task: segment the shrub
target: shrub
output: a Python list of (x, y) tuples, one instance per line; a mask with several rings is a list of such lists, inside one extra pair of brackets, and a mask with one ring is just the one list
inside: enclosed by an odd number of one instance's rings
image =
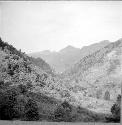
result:
[(121, 95), (118, 95), (115, 105), (114, 103), (113, 106), (112, 105), (111, 110), (112, 116), (106, 117), (107, 122), (120, 122), (120, 118), (121, 106)]
[(12, 119), (17, 117), (17, 113), (15, 111), (13, 107), (13, 103), (8, 101), (9, 102), (5, 102), (7, 103), (5, 104), (0, 107), (0, 119), (3, 120), (12, 120)]
[(98, 99), (100, 99), (102, 95), (102, 90), (98, 90), (96, 93), (97, 100)]
[(1, 81), (0, 79), (0, 87), (1, 89), (4, 85), (4, 81)]
[(1, 91), (0, 96), (1, 94), (0, 99), (0, 119), (5, 120), (12, 120), (12, 119), (17, 117), (18, 115), (16, 111), (14, 110), (14, 106), (16, 103), (16, 96), (18, 95), (18, 91), (14, 88), (10, 89)]
[(25, 107), (28, 101), (28, 97), (27, 97), (24, 95), (20, 95), (17, 97), (17, 101), (13, 108), (14, 108), (14, 110), (17, 114), (16, 118), (17, 117), (19, 119), (24, 120), (25, 114)]
[(30, 98), (25, 106), (25, 114), (26, 120), (31, 121), (39, 120), (39, 115), (37, 103), (33, 100), (31, 99)]
[(26, 85), (20, 84), (19, 83), (18, 87), (20, 91), (20, 93), (25, 94), (28, 90)]
[(60, 94), (62, 98), (69, 97), (70, 97), (70, 94), (68, 90), (64, 90), (60, 92)]
[(59, 106), (58, 107), (54, 113), (55, 119), (57, 121), (62, 121), (69, 122), (71, 118), (71, 113), (72, 109), (71, 105), (67, 102), (65, 101)]
[(114, 118), (118, 120), (120, 120), (120, 113), (121, 107), (120, 109), (121, 105), (121, 95), (118, 95), (116, 103), (111, 107), (111, 112)]
[(110, 100), (110, 95), (109, 91), (106, 91), (104, 97), (105, 100)]
[(27, 89), (31, 90), (33, 86), (32, 83), (33, 82), (27, 82), (26, 86), (27, 84)]

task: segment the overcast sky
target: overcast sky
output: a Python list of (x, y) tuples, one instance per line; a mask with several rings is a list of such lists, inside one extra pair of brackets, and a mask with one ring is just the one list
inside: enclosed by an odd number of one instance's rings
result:
[(3, 40), (15, 46), (16, 48), (28, 53), (40, 51), (50, 49), (48, 50), (57, 51), (69, 45), (81, 48), (81, 47), (89, 45), (103, 40), (107, 40), (114, 41), (122, 38), (122, 2), (120, 1), (85, 1), (58, 1), (45, 2), (43, 1), (38, 2), (28, 1), (21, 2), (0, 2), (0, 35)]

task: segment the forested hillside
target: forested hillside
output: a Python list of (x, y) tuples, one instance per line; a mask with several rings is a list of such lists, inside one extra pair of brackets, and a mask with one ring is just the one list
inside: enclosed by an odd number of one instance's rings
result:
[[(28, 120), (32, 121), (36, 120), (45, 121), (56, 121), (75, 122), (79, 121), (88, 122), (120, 122), (120, 104), (121, 96), (118, 96), (120, 88), (121, 76), (120, 68), (121, 64), (120, 62), (121, 52), (121, 45), (122, 45), (120, 40), (106, 47), (104, 51), (99, 50), (104, 54), (97, 54), (97, 52), (92, 55), (83, 59), (77, 64), (76, 64), (72, 70), (69, 70), (64, 73), (65, 75), (60, 78), (56, 75), (50, 67), (44, 60), (40, 59), (36, 59), (29, 57), (24, 53), (18, 50), (11, 45), (5, 42), (0, 39), (0, 120), (12, 120), (16, 119), (19, 120)], [(96, 93), (89, 93), (94, 91), (93, 89), (99, 90), (102, 85), (102, 89), (107, 88), (103, 98), (101, 95), (99, 98), (99, 92), (96, 98)], [(113, 94), (115, 93), (115, 97), (111, 99), (111, 93), (107, 90), (112, 90), (112, 85), (117, 92), (114, 91)], [(98, 77), (101, 81), (96, 82), (95, 80), (98, 80)], [(107, 73), (106, 77), (101, 75)], [(108, 75), (111, 81), (109, 83)], [(107, 65), (107, 69), (104, 65)], [(100, 106), (104, 103), (104, 106)], [(93, 62), (91, 61), (93, 57)], [(86, 65), (84, 62), (85, 59)], [(108, 63), (111, 62), (111, 65)], [(104, 68), (105, 70), (103, 74)], [(84, 73), (86, 73), (84, 77)], [(89, 77), (92, 76), (92, 78)]]
[(92, 110), (100, 112), (110, 112), (111, 105), (113, 105), (115, 99), (117, 98), (118, 94), (121, 94), (122, 74), (122, 39), (112, 43), (93, 53), (94, 54), (89, 54), (89, 55), (83, 58), (77, 63), (67, 70), (61, 75), (61, 78), (64, 82), (67, 87), (74, 96), (76, 100), (79, 100), (79, 103), (84, 106), (87, 107)]

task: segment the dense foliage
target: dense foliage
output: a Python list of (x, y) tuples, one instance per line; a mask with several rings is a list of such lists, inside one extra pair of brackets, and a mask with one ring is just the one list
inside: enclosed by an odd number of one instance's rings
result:
[(1, 88), (0, 91), (0, 119), (5, 120), (21, 119), (22, 120), (35, 120), (33, 119), (38, 120), (39, 118), (38, 107), (35, 101), (30, 97), (26, 95), (27, 91), (26, 92), (24, 88), (22, 89), (23, 88), (19, 86), (17, 87), (9, 87), (5, 89), (6, 88)]
[(105, 100), (110, 100), (110, 95), (109, 91), (106, 91), (104, 97)]
[(116, 102), (115, 102), (111, 108), (111, 112), (113, 114), (109, 117), (106, 117), (106, 121), (109, 122), (120, 122), (121, 112), (121, 95), (118, 95)]
[(121, 113), (120, 115), (121, 111), (121, 95), (118, 95), (116, 103), (112, 106), (111, 110), (113, 117), (116, 121), (120, 121), (120, 119)]
[(70, 121), (71, 117), (72, 116), (70, 116), (72, 111), (72, 107), (71, 106), (68, 102), (64, 101), (61, 105), (60, 104), (54, 113), (55, 117), (55, 120), (60, 121), (65, 121), (66, 122)]

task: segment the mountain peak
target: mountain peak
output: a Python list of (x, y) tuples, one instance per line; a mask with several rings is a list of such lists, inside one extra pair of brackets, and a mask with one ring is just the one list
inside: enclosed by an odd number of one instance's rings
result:
[(51, 53), (51, 51), (49, 50), (43, 50), (45, 51), (41, 51), (41, 54), (47, 55)]
[(59, 51), (59, 52), (63, 53), (61, 52), (68, 52), (80, 49), (78, 48), (76, 48), (70, 45), (67, 46)]
[(76, 48), (74, 47), (70, 45), (69, 45), (66, 47), (64, 48)]

